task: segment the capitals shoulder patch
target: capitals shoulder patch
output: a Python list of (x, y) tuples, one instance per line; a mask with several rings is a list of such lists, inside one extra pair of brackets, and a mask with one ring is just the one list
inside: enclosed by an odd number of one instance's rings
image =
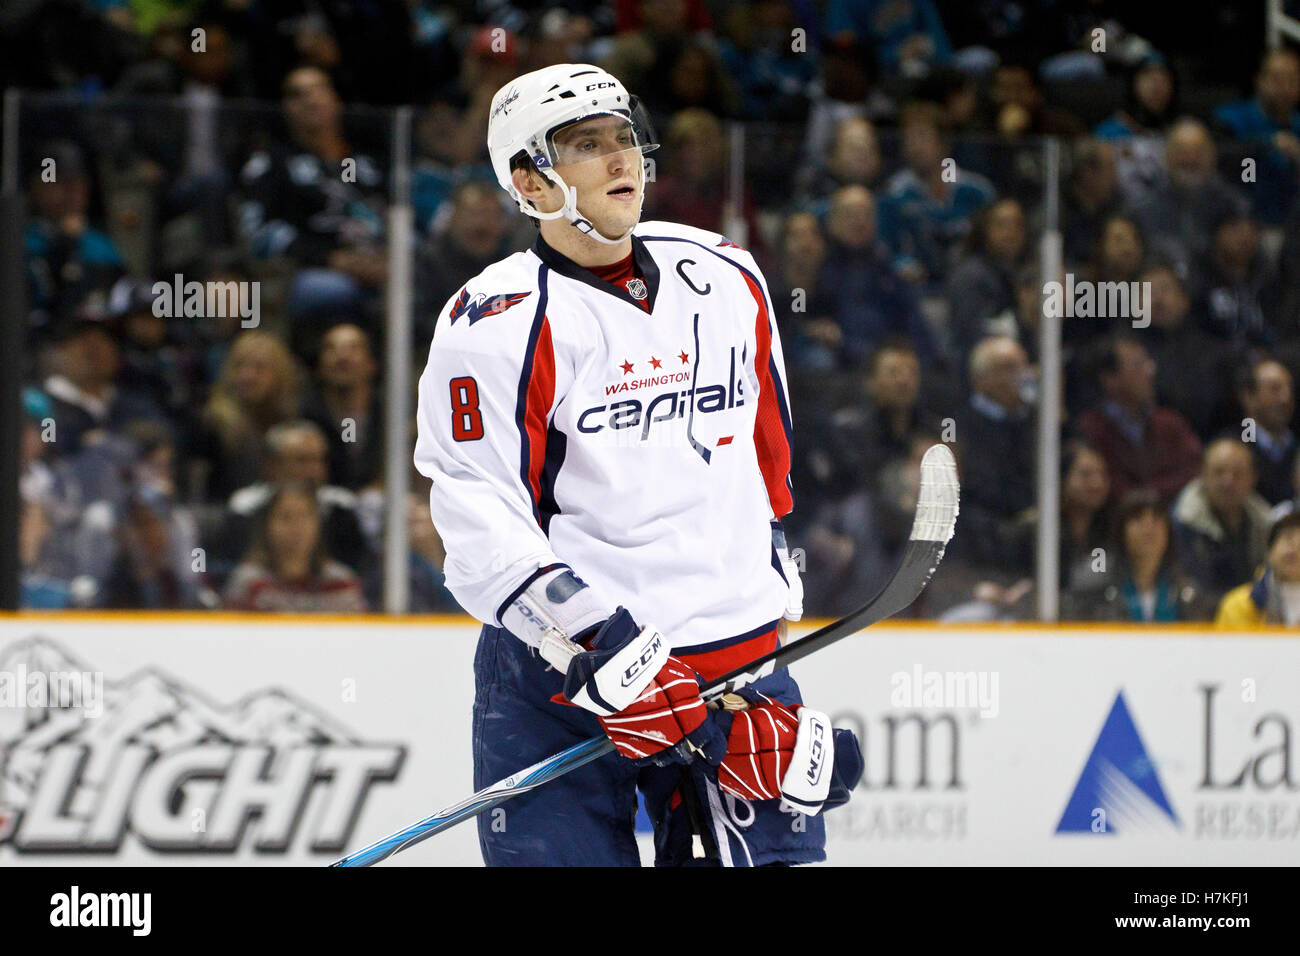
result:
[(527, 298), (532, 292), (505, 293), (489, 296), (484, 293), (477, 293), (471, 298), (466, 287), (460, 292), (449, 313), (449, 321), (453, 326), (462, 315), (468, 316), (468, 324), (471, 326), (482, 319), (505, 311)]

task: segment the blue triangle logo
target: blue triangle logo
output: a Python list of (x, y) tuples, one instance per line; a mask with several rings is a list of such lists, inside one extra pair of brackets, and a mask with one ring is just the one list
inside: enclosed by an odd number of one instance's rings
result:
[(1056, 832), (1090, 832), (1110, 834), (1160, 828), (1171, 824), (1176, 827), (1181, 825), (1166, 796), (1154, 764), (1148, 754), (1129, 711), (1122, 691), (1119, 691), (1057, 826)]

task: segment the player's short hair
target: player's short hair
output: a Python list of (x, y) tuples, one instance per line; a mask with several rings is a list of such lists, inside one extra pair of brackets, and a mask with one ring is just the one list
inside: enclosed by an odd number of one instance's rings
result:
[[(520, 150), (510, 159), (510, 169), (512, 173), (521, 169), (530, 174), (535, 174), (545, 179), (534, 161), (524, 150)], [(540, 231), (540, 220), (533, 216), (529, 216), (521, 212), (521, 214), (531, 221), (535, 229)]]

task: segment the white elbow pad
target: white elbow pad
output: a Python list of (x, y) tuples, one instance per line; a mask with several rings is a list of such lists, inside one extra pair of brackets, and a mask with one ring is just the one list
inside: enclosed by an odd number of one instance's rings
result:
[(548, 631), (555, 637), (570, 639), (607, 619), (615, 610), (599, 599), (590, 587), (565, 565), (537, 572), (505, 602), (499, 613), (501, 626), (531, 647), (540, 648)]

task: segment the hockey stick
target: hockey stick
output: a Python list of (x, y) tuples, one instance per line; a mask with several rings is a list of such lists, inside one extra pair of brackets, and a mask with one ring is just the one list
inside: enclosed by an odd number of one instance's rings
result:
[[(959, 492), (955, 461), (947, 445), (937, 444), (928, 449), (921, 462), (921, 483), (913, 525), (900, 566), (888, 583), (867, 603), (843, 618), (707, 683), (700, 693), (708, 701), (800, 659), (903, 610), (914, 601), (932, 578), (954, 530), (958, 509)], [(332, 863), (336, 867), (370, 866), (433, 835), (496, 806), (509, 799), (535, 789), (615, 750), (614, 745), (603, 734), (568, 748), (479, 791), (460, 802)]]

